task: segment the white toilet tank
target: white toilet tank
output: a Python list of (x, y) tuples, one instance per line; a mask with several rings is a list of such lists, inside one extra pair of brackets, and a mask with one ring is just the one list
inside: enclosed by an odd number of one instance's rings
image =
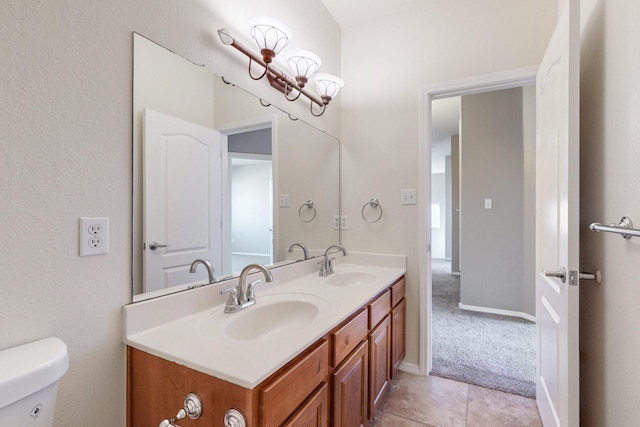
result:
[(63, 341), (55, 337), (50, 337), (44, 339), (0, 351), (0, 426), (15, 427), (51, 427), (53, 423), (55, 404), (59, 379), (64, 375), (69, 366), (67, 347)]

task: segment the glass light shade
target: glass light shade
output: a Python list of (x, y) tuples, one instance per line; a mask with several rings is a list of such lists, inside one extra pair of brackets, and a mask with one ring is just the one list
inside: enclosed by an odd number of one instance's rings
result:
[[(251, 26), (250, 33), (265, 57), (265, 50), (271, 54), (271, 59), (286, 47), (291, 37), (291, 31), (285, 24), (275, 19), (266, 17), (253, 18)], [(265, 62), (272, 62), (268, 60), (265, 58)]]
[(288, 51), (289, 53), (288, 63), (290, 68), (291, 68), (300, 87), (304, 87), (306, 83), (317, 71), (321, 65), (321, 60), (319, 56), (305, 49), (293, 49)]
[(317, 89), (319, 93), (323, 100), (327, 99), (326, 103), (336, 96), (340, 90), (344, 85), (344, 81), (340, 78), (336, 76), (330, 74), (324, 73), (317, 73), (314, 79)]

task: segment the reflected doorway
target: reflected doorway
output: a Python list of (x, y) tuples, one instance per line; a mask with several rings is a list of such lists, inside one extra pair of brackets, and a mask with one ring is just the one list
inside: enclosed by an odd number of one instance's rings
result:
[(227, 261), (225, 271), (229, 273), (237, 273), (247, 265), (254, 263), (269, 265), (273, 263), (274, 252), (273, 245), (273, 179), (271, 127), (241, 131), (237, 130), (227, 136), (228, 184), (228, 201), (230, 216), (226, 232), (231, 256)]

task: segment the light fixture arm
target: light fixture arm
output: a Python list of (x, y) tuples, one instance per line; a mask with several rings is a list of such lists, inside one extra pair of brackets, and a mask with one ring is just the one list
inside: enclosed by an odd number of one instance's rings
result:
[(324, 114), (326, 108), (326, 104), (324, 104), (322, 105), (322, 109), (317, 115), (314, 111), (313, 103), (311, 103), (310, 106), (310, 111), (313, 116), (318, 117)]
[(258, 77), (254, 77), (251, 71), (252, 67), (251, 64), (252, 66), (253, 61), (251, 57), (250, 56), (249, 61), (248, 73), (251, 79), (255, 80), (259, 80), (263, 78), (267, 73), (269, 69), (268, 65), (265, 64), (264, 68), (264, 72), (260, 75)]
[[(288, 86), (289, 85), (285, 82), (284, 94), (285, 98), (289, 101), (295, 101), (299, 98), (302, 93), (299, 89)], [(297, 94), (295, 97), (291, 98), (289, 98), (288, 93), (293, 91), (293, 89), (296, 89), (297, 90)], [(314, 103), (310, 104), (313, 105), (313, 104)]]
[[(248, 49), (232, 36), (227, 29), (223, 28), (218, 30), (219, 37), (224, 44), (234, 47), (250, 59), (250, 69), (251, 67), (251, 62), (255, 62), (265, 68), (265, 72), (259, 77), (261, 78), (265, 75), (282, 81), (286, 96), (287, 87), (301, 92), (294, 100), (301, 94), (308, 98), (311, 102), (312, 113), (315, 117), (321, 115), (326, 107), (325, 102), (318, 96), (309, 91), (306, 87), (300, 88), (296, 81), (287, 75), (272, 64), (265, 63), (262, 57), (254, 53)], [(322, 113), (317, 115), (313, 113), (313, 103), (322, 108)], [(259, 79), (254, 78), (250, 72), (250, 77), (255, 80)]]

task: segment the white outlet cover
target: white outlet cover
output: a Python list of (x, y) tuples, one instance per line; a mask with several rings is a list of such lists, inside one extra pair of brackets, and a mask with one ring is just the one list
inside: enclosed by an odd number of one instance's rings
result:
[(401, 189), (401, 205), (415, 205), (417, 202), (416, 189)]
[(88, 256), (106, 254), (109, 252), (109, 218), (105, 217), (81, 217), (79, 220), (79, 256)]

